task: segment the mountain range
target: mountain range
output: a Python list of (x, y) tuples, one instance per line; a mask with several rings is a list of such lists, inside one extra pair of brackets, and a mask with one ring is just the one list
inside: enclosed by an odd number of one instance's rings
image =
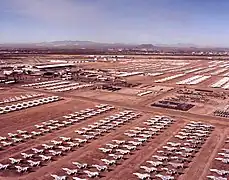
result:
[(69, 49), (109, 49), (116, 48), (116, 49), (120, 48), (133, 49), (140, 49), (161, 50), (166, 49), (173, 50), (171, 49), (178, 50), (176, 49), (185, 50), (194, 50), (198, 49), (217, 50), (223, 50), (227, 49), (228, 51), (228, 48), (207, 47), (203, 47), (192, 44), (184, 44), (180, 43), (171, 45), (165, 44), (154, 44), (156, 45), (150, 44), (135, 44), (115, 43), (104, 43), (89, 41), (53, 41), (51, 42), (30, 43), (6, 43), (0, 44), (0, 48), (48, 48)]

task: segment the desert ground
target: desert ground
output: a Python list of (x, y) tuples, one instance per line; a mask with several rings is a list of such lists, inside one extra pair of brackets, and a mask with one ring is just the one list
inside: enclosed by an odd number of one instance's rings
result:
[[(201, 180), (206, 179), (210, 176), (229, 178), (229, 172), (225, 175), (220, 175), (209, 169), (228, 170), (229, 164), (214, 158), (224, 158), (217, 153), (223, 153), (223, 149), (229, 149), (229, 119), (224, 116), (219, 116), (214, 113), (218, 110), (225, 110), (228, 104), (229, 91), (224, 87), (228, 82), (219, 87), (212, 87), (215, 83), (228, 76), (229, 70), (227, 61), (220, 60), (200, 60), (196, 57), (190, 61), (186, 56), (183, 60), (159, 60), (157, 58), (140, 56), (134, 57), (129, 57), (113, 63), (105, 62), (83, 63), (76, 66), (85, 69), (91, 67), (111, 71), (116, 75), (125, 72), (139, 72), (139, 74), (121, 77), (126, 81), (135, 85), (131, 87), (125, 87), (119, 86), (120, 90), (112, 91), (105, 89), (93, 88), (97, 82), (87, 83), (79, 81), (79, 85), (93, 85), (66, 91), (57, 91), (49, 90), (44, 86), (23, 86), (30, 83), (22, 83), (5, 86), (0, 89), (0, 107), (10, 106), (16, 104), (53, 96), (59, 96), (58, 101), (50, 102), (0, 114), (0, 161), (1, 165), (10, 164), (5, 170), (0, 168), (0, 179), (5, 180), (19, 179), (24, 180), (49, 180), (53, 179), (52, 175), (64, 176), (68, 179), (75, 177), (86, 179), (91, 179), (85, 171), (100, 172), (92, 179), (114, 180), (130, 180), (139, 179), (134, 173), (149, 174), (151, 179), (162, 179), (158, 174), (163, 176), (181, 180)], [(172, 154), (162, 155), (168, 158), (162, 165), (156, 166), (157, 170), (148, 173), (142, 166), (153, 167), (146, 161), (155, 160), (153, 156), (160, 155), (160, 153), (169, 142), (181, 144), (176, 150), (165, 150)], [(183, 146), (187, 148), (193, 146), (186, 141), (202, 131), (207, 134), (204, 138), (200, 138), (201, 143), (197, 145), (184, 162), (178, 161), (183, 156), (174, 154), (178, 150), (186, 153), (186, 149), (180, 150)], [(117, 160), (110, 166), (101, 159), (114, 160), (114, 156), (108, 154), (121, 155), (120, 149), (127, 150), (130, 145), (129, 141), (139, 142), (146, 134), (151, 134), (140, 145), (136, 145), (134, 149), (123, 155), (121, 159)], [(176, 137), (183, 133), (185, 128), (194, 122), (200, 122), (196, 132), (191, 132), (184, 140)], [(14, 97), (25, 96), (29, 94), (43, 94), (39, 97), (30, 97), (24, 100), (20, 99), (16, 101)], [(206, 79), (184, 83), (180, 82), (199, 75), (196, 79), (206, 76)], [(121, 145), (111, 148), (107, 144), (115, 144), (113, 140), (125, 141), (125, 145)], [(86, 163), (87, 167), (83, 170), (72, 163), (75, 162)], [(144, 128), (130, 138), (127, 134), (138, 128)], [(77, 169), (76, 173), (70, 175), (62, 168)], [(20, 173), (16, 166), (29, 167), (28, 171)], [(173, 122), (165, 126), (161, 118), (166, 117)], [(92, 165), (107, 166), (106, 171), (100, 171)], [(92, 129), (89, 128), (103, 120), (111, 120)], [(64, 152), (63, 147), (68, 147), (74, 143), (79, 145)], [(30, 165), (29, 160), (41, 163), (35, 167)], [(22, 153), (33, 154), (31, 158), (24, 158)], [(182, 163), (183, 167), (173, 167), (173, 163)], [(44, 150), (41, 154), (35, 153), (34, 148)], [(158, 116), (159, 121), (154, 119), (156, 124), (147, 122)], [(84, 135), (76, 133), (88, 127)], [(13, 165), (9, 158), (21, 161)], [(194, 105), (189, 109), (182, 109), (188, 104)], [(164, 127), (154, 132), (158, 124)], [(52, 158), (44, 161), (40, 155)], [(101, 148), (110, 149), (109, 153), (103, 152)], [(81, 143), (77, 139), (87, 139), (87, 142)], [(62, 141), (60, 145), (56, 145), (53, 141)], [(43, 132), (44, 129), (50, 129), (50, 132)], [(46, 150), (45, 145), (53, 146)], [(174, 156), (178, 156), (178, 160), (173, 160)], [(62, 152), (58, 155), (54, 155), (55, 152)], [(171, 174), (169, 169), (176, 172)], [(25, 135), (32, 135), (27, 139)], [(66, 142), (63, 137), (69, 138)], [(211, 126), (210, 131), (206, 126)], [(13, 144), (6, 145), (9, 141)], [(38, 124), (44, 126), (38, 128)], [(26, 131), (21, 133), (17, 130)], [(100, 133), (96, 134), (98, 128)], [(149, 91), (144, 95), (140, 94)], [(55, 86), (50, 83), (50, 87)], [(36, 131), (41, 133), (36, 135)], [(161, 73), (156, 75), (152, 73)], [(42, 79), (42, 82), (48, 81)], [(73, 84), (74, 80), (70, 80)]]

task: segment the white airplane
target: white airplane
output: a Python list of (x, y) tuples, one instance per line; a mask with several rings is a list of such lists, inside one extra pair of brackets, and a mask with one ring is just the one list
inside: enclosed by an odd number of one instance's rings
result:
[(23, 160), (21, 159), (9, 158), (9, 159), (11, 162), (11, 164), (18, 164)]
[(27, 134), (29, 132), (21, 130), (17, 130), (18, 133), (21, 134)]
[(126, 143), (125, 142), (125, 140), (112, 140), (113, 142), (119, 145)]
[(61, 123), (59, 123), (54, 124), (58, 127), (64, 127), (66, 125)]
[(131, 144), (135, 146), (138, 146), (142, 144), (142, 142), (137, 141), (139, 142), (133, 141), (128, 141), (127, 143)]
[(221, 177), (211, 176), (207, 176), (208, 179), (215, 180), (227, 180), (227, 178), (225, 177)]
[(88, 134), (92, 134), (94, 136), (98, 136), (102, 134), (99, 132), (88, 132)]
[(229, 158), (215, 158), (215, 159), (220, 161), (226, 164), (228, 164), (229, 162)]
[(83, 172), (86, 173), (88, 177), (92, 178), (97, 177), (99, 176), (99, 172), (94, 172), (86, 170)]
[(66, 119), (68, 119), (72, 118), (72, 115), (67, 115), (69, 116), (62, 116)]
[(86, 131), (75, 130), (75, 132), (81, 135), (84, 134), (86, 134)]
[(162, 163), (164, 162), (158, 161), (146, 161), (146, 162), (151, 164), (152, 166), (156, 167), (164, 164)]
[(177, 138), (183, 140), (187, 138), (186, 136), (176, 135), (174, 136)]
[(137, 134), (141, 133), (143, 131), (137, 130), (132, 130), (134, 129), (130, 130), (129, 131), (129, 132)]
[(161, 178), (163, 180), (173, 180), (175, 178), (172, 176), (165, 176), (160, 174), (156, 174), (155, 176)]
[(105, 153), (111, 153), (113, 149), (101, 148), (97, 148), (100, 150)]
[(157, 150), (157, 153), (161, 153), (162, 154), (167, 153), (165, 151), (161, 150)]
[(196, 150), (194, 148), (190, 148), (182, 147), (179, 149), (186, 150), (184, 151), (189, 153), (191, 152), (194, 152)]
[(21, 153), (22, 156), (24, 156), (22, 157), (26, 159), (31, 158), (35, 155), (33, 154)]
[(107, 130), (106, 129), (102, 129), (96, 128), (97, 129), (93, 129), (96, 131), (102, 133), (100, 134), (107, 132)]
[(165, 168), (161, 168), (161, 170), (163, 170), (167, 172), (168, 174), (172, 175), (177, 174), (177, 171), (174, 169)]
[(108, 146), (113, 149), (114, 148), (118, 148), (119, 145), (117, 144), (113, 144), (107, 143), (106, 146)]
[(80, 143), (86, 143), (87, 141), (87, 139), (84, 139), (76, 138), (74, 139)]
[(41, 146), (45, 147), (43, 148), (46, 149), (53, 149), (55, 147), (52, 145), (42, 144)]
[(147, 138), (147, 139), (152, 137), (152, 135), (148, 134), (139, 134), (140, 137)]
[(229, 149), (222, 148), (224, 149), (221, 149), (227, 153), (229, 153)]
[(203, 144), (203, 141), (199, 140), (189, 139), (185, 141), (190, 142), (196, 145), (197, 144)]
[(52, 156), (39, 155), (40, 158), (41, 156), (42, 161), (48, 161), (52, 159)]
[(156, 133), (160, 131), (159, 129), (153, 128), (152, 127), (147, 129), (149, 130)]
[(72, 177), (73, 179), (74, 180), (88, 180), (86, 179), (76, 177)]
[(140, 179), (143, 180), (151, 179), (151, 178), (150, 174), (146, 173), (132, 173), (135, 175)]
[(67, 176), (59, 176), (54, 174), (50, 174), (52, 175), (50, 176), (54, 178), (54, 180), (66, 180), (67, 178)]
[(25, 139), (28, 139), (32, 138), (32, 135), (24, 134), (20, 135)]
[(111, 160), (105, 159), (101, 159), (101, 161), (105, 163), (107, 165), (112, 166), (110, 165), (115, 165), (116, 164), (116, 160)]
[(44, 125), (33, 125), (37, 128), (40, 129), (40, 128), (44, 128)]
[(203, 134), (209, 134), (210, 132), (206, 130), (197, 130), (195, 131)]
[(17, 170), (17, 172), (22, 173), (27, 172), (29, 169), (29, 167), (27, 167), (15, 166), (15, 167)]
[(78, 147), (80, 144), (79, 143), (67, 142), (67, 144), (71, 147)]
[(40, 161), (36, 161), (28, 160), (27, 162), (29, 163), (31, 167), (35, 167), (40, 165), (42, 163)]
[(57, 147), (60, 148), (62, 151), (67, 152), (65, 151), (69, 151), (73, 148), (71, 147), (59, 146)]
[(49, 130), (55, 130), (59, 128), (56, 126), (47, 126), (47, 128), (51, 129)]
[(136, 140), (140, 142), (146, 142), (148, 140), (145, 138), (133, 138)]
[(124, 145), (122, 146), (126, 148), (128, 148), (126, 149), (133, 151), (131, 150), (136, 150), (136, 146)]
[(38, 136), (42, 134), (41, 132), (32, 131), (31, 134), (35, 135), (33, 136)]
[(214, 172), (222, 176), (224, 176), (229, 175), (229, 171), (223, 170), (214, 169), (210, 169), (211, 172)]
[(164, 128), (164, 126), (161, 126), (157, 125), (159, 126), (155, 125), (153, 127), (160, 130)]
[(50, 150), (48, 151), (54, 156), (58, 156), (62, 155), (62, 151), (58, 151)]
[(71, 125), (73, 123), (70, 121), (62, 121), (62, 123), (64, 123), (66, 125)]
[(164, 146), (161, 148), (166, 149), (169, 151), (174, 151), (178, 149), (175, 147)]
[(39, 130), (43, 133), (48, 133), (52, 130), (49, 129), (46, 129), (42, 128)]
[(123, 134), (129, 137), (137, 137), (137, 134), (131, 133), (124, 132), (126, 133)]
[(96, 137), (93, 135), (81, 135), (87, 139), (94, 139)]
[(103, 165), (104, 166), (95, 164), (94, 165), (90, 165), (95, 168), (99, 171), (105, 171), (109, 168), (107, 166)]
[(206, 134), (198, 133), (194, 133), (192, 134), (200, 137), (206, 137), (207, 135)]
[(42, 122), (42, 124), (44, 124), (46, 126), (52, 125), (52, 123), (50, 122)]
[(13, 142), (7, 142), (3, 141), (1, 142), (3, 146), (4, 147), (8, 146), (13, 145)]
[(217, 154), (225, 157), (225, 158), (229, 158), (229, 154), (225, 153), (219, 153)]
[(176, 154), (178, 154), (184, 157), (189, 157), (193, 155), (191, 153), (187, 153), (178, 151), (173, 152)]
[(142, 123), (148, 126), (154, 125), (156, 123), (150, 122), (144, 122)]
[(153, 167), (141, 166), (140, 167), (140, 168), (145, 170), (147, 173), (151, 173), (157, 171), (157, 168)]
[(92, 129), (93, 128), (82, 127), (84, 128), (80, 128), (86, 131), (91, 131)]
[(168, 164), (172, 165), (174, 168), (184, 168), (184, 164), (180, 163), (175, 163), (169, 162)]
[(67, 171), (65, 172), (69, 175), (77, 174), (78, 170), (76, 169), (62, 168), (62, 170)]
[(19, 135), (15, 133), (16, 134), (12, 133), (8, 133), (8, 136), (11, 137), (17, 137)]
[(49, 122), (51, 122), (53, 124), (60, 122), (57, 120), (49, 120)]
[(0, 170), (6, 170), (9, 166), (9, 164), (1, 164), (0, 162)]
[(116, 149), (116, 152), (118, 152), (122, 154), (123, 155), (129, 154), (130, 152), (130, 150)]
[(69, 137), (58, 137), (61, 139), (66, 142), (69, 141), (71, 141), (71, 138)]
[(21, 138), (12, 138), (12, 139), (14, 143), (21, 142), (24, 140)]
[(194, 133), (192, 133), (181, 132), (177, 133), (183, 136), (188, 136), (192, 134)]
[(171, 156), (170, 159), (175, 160), (177, 160), (181, 157), (175, 156)]
[(89, 124), (88, 127), (92, 128), (95, 129), (93, 128), (98, 128), (98, 125)]
[(109, 154), (107, 155), (111, 157), (112, 157), (116, 160), (119, 160), (123, 158), (123, 155)]
[(7, 140), (7, 137), (0, 136), (0, 141), (5, 140)]
[(31, 149), (35, 152), (33, 153), (39, 154), (44, 153), (44, 149), (41, 149), (33, 148)]
[(151, 157), (158, 159), (159, 161), (163, 161), (168, 160), (168, 157), (166, 156), (162, 156), (154, 155)]
[(83, 169), (88, 167), (89, 166), (85, 163), (73, 162), (71, 163), (75, 165), (80, 169)]
[(55, 145), (60, 145), (64, 142), (61, 141), (51, 140), (51, 142)]
[(167, 144), (172, 146), (175, 147), (176, 147), (181, 145), (181, 143), (168, 142), (167, 143)]

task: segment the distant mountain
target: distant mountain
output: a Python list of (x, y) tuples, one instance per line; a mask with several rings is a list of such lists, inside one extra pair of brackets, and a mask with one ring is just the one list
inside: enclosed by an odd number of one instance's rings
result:
[(202, 47), (192, 44), (186, 44), (180, 43), (171, 45), (165, 44), (154, 44), (156, 45), (150, 44), (135, 44), (115, 43), (104, 43), (89, 41), (55, 41), (51, 42), (31, 43), (12, 43), (0, 44), (0, 48), (41, 48), (41, 49), (45, 48), (70, 49), (98, 49), (102, 50), (115, 48), (116, 49), (136, 49), (143, 50), (141, 49), (152, 50), (166, 50), (170, 51), (185, 50), (191, 51), (200, 50), (206, 50), (204, 51), (213, 50), (228, 50), (228, 48), (221, 48), (207, 47)]
[(31, 43), (26, 43), (4, 44), (0, 44), (0, 47), (8, 47), (17, 48), (15, 47), (22, 48), (29, 48), (27, 47), (33, 48), (37, 48), (35, 47), (42, 48), (65, 48), (69, 49), (74, 48), (78, 49), (83, 48), (88, 49), (107, 48), (132, 48), (136, 46), (136, 45), (120, 43), (103, 43), (88, 41), (54, 41), (52, 42)]
[(156, 46), (152, 44), (141, 44), (136, 47), (139, 48), (142, 49), (140, 48), (145, 49), (152, 49), (156, 48)]

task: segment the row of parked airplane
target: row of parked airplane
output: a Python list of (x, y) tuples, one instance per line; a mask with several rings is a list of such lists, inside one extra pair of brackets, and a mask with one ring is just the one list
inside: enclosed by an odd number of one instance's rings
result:
[[(50, 161), (55, 156), (59, 156), (63, 155), (63, 152), (71, 151), (73, 147), (77, 147), (82, 143), (84, 143), (88, 141), (88, 140), (86, 137), (85, 139), (69, 137), (60, 136), (58, 141), (54, 139), (50, 141), (53, 144), (44, 144), (46, 143), (41, 144), (41, 147), (43, 148), (33, 148), (30, 150), (34, 152), (32, 153), (24, 153), (26, 152), (21, 153), (21, 156), (25, 159), (30, 159), (31, 161), (27, 161), (31, 167), (38, 166), (44, 161)], [(23, 160), (21, 159), (12, 159), (13, 163), (16, 164), (21, 164), (19, 163)], [(122, 113), (122, 116), (128, 115), (132, 113), (131, 111), (124, 111), (126, 112)], [(40, 158), (40, 161), (32, 161), (33, 157), (34, 158)], [(51, 123), (56, 123), (55, 119), (48, 122)], [(135, 117), (134, 115), (132, 118)], [(115, 118), (115, 117), (116, 116), (112, 117)], [(78, 142), (73, 142), (76, 141)]]
[(60, 80), (53, 80), (51, 81), (46, 81), (33, 83), (21, 85), (23, 87), (29, 87), (38, 86), (46, 84), (56, 83), (62, 81)]
[[(181, 131), (174, 135), (176, 141), (169, 140), (166, 145), (162, 146), (161, 150), (157, 150), (155, 155), (151, 156), (152, 160), (144, 162), (151, 165), (150, 166), (144, 165), (139, 166), (145, 172), (143, 173), (137, 172), (133, 174), (140, 179), (151, 179), (158, 178), (168, 180), (176, 179), (183, 171), (194, 156), (195, 153), (199, 151), (199, 149), (205, 141), (213, 129), (214, 127), (211, 125), (204, 124), (199, 122), (189, 122), (185, 127), (181, 129)], [(192, 146), (195, 145), (187, 140), (192, 140), (192, 139), (196, 141), (196, 147)], [(198, 140), (194, 137), (200, 137), (198, 136), (204, 137), (200, 140)], [(186, 136), (186, 138), (180, 138), (176, 135)], [(166, 175), (159, 174), (163, 171)], [(153, 175), (150, 173), (154, 172), (157, 174)], [(191, 132), (189, 132), (191, 126)], [(203, 128), (201, 128), (204, 127), (204, 131)]]
[[(74, 119), (73, 119), (70, 119), (61, 121), (57, 120), (50, 120), (43, 122), (39, 125), (38, 124), (34, 125), (38, 130), (39, 131), (33, 131), (29, 132), (24, 130), (17, 130), (17, 132), (15, 133), (8, 133), (8, 137), (0, 136), (0, 143), (3, 145), (0, 145), (0, 150), (1, 148), (1, 146), (5, 148), (6, 147), (15, 145), (15, 143), (22, 143), (30, 139), (35, 138), (38, 136), (41, 136), (45, 134), (45, 133), (49, 133), (55, 130), (66, 127), (73, 124), (74, 123), (79, 121)], [(76, 117), (82, 118), (82, 116), (84, 116), (83, 119), (89, 118), (95, 115), (92, 113), (100, 114), (100, 113), (108, 111), (114, 108), (113, 106), (110, 106), (106, 104), (99, 104), (101, 105), (97, 105), (96, 110), (88, 108), (79, 112), (75, 112), (77, 115), (73, 117), (76, 118)], [(100, 111), (102, 107), (104, 110)], [(72, 144), (71, 144), (71, 145), (75, 146)]]
[(137, 117), (139, 117), (140, 114), (133, 113), (132, 111), (123, 111), (111, 116), (110, 116), (92, 124), (90, 124), (86, 127), (84, 127), (79, 130), (75, 130), (76, 133), (80, 135), (89, 140), (89, 139), (93, 139), (97, 137), (95, 136), (99, 136), (103, 133), (107, 133), (109, 130), (113, 130), (117, 127), (124, 124), (124, 123), (133, 119)]
[(34, 98), (40, 97), (45, 95), (38, 93), (34, 93), (36, 94), (28, 94), (12, 97), (6, 98), (0, 101), (0, 105), (2, 104), (15, 102), (29, 99)]
[[(219, 161), (224, 164), (224, 166), (226, 165), (226, 167), (222, 169), (214, 168), (210, 169), (210, 172), (213, 174), (217, 174), (217, 176), (215, 175), (208, 175), (207, 178), (213, 180), (227, 180), (229, 177), (229, 169), (226, 169), (227, 165), (228, 166), (227, 164), (229, 164), (229, 149), (225, 148), (223, 148), (222, 147), (221, 152), (218, 153), (219, 157), (216, 157), (215, 160)], [(229, 143), (227, 142), (229, 138), (229, 137), (227, 137), (225, 143)]]
[(107, 104), (99, 104), (94, 107), (98, 109), (92, 109), (88, 108), (84, 110), (82, 110), (78, 112), (73, 113), (63, 116), (65, 118), (69, 120), (74, 120), (72, 119), (80, 120), (84, 120), (86, 118), (98, 115), (105, 112), (112, 110), (116, 107), (112, 106), (111, 106)]
[(22, 103), (13, 104), (1, 107), (0, 108), (0, 114), (3, 114), (16, 111), (29, 108), (32, 107), (33, 107), (49, 103), (61, 100), (62, 99), (58, 96), (49, 96), (51, 97), (46, 97), (38, 99), (28, 101), (20, 102)]
[[(107, 171), (109, 167), (117, 164), (118, 160), (124, 159), (124, 155), (129, 154), (131, 151), (136, 150), (137, 146), (142, 144), (142, 142), (140, 141), (134, 141), (129, 140), (129, 141), (114, 139), (112, 142), (105, 144), (106, 146), (105, 148), (101, 147), (99, 150), (107, 154), (107, 156), (109, 157), (100, 159), (101, 163), (92, 165), (90, 166), (97, 169), (97, 171), (91, 171), (87, 170), (82, 172), (86, 173), (89, 178), (98, 177), (100, 174), (100, 172)], [(102, 123), (94, 125), (97, 127), (92, 126), (88, 126), (88, 128), (85, 128), (81, 130), (88, 132), (94, 130), (95, 128), (99, 128), (99, 126), (107, 124), (114, 120), (116, 121), (121, 119), (121, 118), (131, 114), (133, 112), (129, 111), (123, 111), (125, 112), (121, 112), (100, 122)], [(73, 169), (65, 168), (63, 169), (67, 175), (76, 175), (79, 171), (79, 169), (82, 169), (89, 168), (88, 164), (76, 162), (72, 162), (73, 164), (77, 166), (78, 169)], [(146, 128), (136, 127), (135, 131), (144, 131), (148, 130), (148, 132), (152, 132)], [(56, 180), (60, 180), (57, 178), (66, 178), (69, 176), (61, 176), (56, 175), (52, 176)], [(82, 133), (77, 131), (78, 135)]]
[[(108, 170), (108, 166), (104, 165), (95, 164), (89, 165), (85, 163), (81, 163), (76, 161), (71, 163), (77, 167), (76, 169), (70, 169), (65, 167), (61, 169), (65, 172), (66, 175), (64, 176), (59, 176), (55, 174), (51, 174), (52, 177), (56, 180), (60, 180), (61, 178), (66, 179), (67, 179), (69, 175), (74, 176), (72, 175), (77, 176), (75, 175), (85, 173), (89, 178), (93, 178), (98, 177), (100, 176), (100, 172), (103, 172)], [(73, 177), (73, 179), (84, 180), (81, 178), (77, 177)], [(89, 169), (93, 168), (97, 170), (98, 171), (93, 171)], [(105, 161), (108, 161), (104, 159), (103, 161), (107, 162)]]
[[(108, 157), (113, 157), (113, 159), (111, 160), (105, 159), (107, 160), (101, 159), (102, 162), (108, 164), (106, 165), (110, 165), (117, 164), (118, 160), (123, 159), (125, 155), (127, 155), (136, 150), (138, 145), (139, 146), (141, 145), (153, 136), (154, 134), (159, 133), (168, 127), (173, 123), (173, 120), (167, 117), (162, 116), (158, 116), (144, 122), (143, 122), (144, 127), (141, 127), (137, 126), (125, 132), (124, 135), (128, 136), (128, 140), (112, 140), (112, 142), (105, 144), (104, 148), (102, 147), (98, 149), (108, 155)], [(149, 168), (145, 166), (141, 167), (146, 169), (146, 170), (151, 172), (155, 170), (154, 167)], [(129, 135), (131, 134), (135, 134), (135, 136)], [(150, 124), (145, 122), (151, 122)], [(154, 163), (157, 165), (157, 162)]]

